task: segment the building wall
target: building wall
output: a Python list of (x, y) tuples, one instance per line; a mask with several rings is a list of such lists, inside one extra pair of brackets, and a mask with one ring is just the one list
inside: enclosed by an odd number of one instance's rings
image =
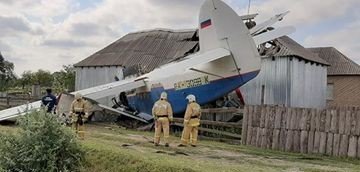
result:
[[(122, 67), (118, 66), (112, 66), (108, 67), (77, 67), (75, 68), (76, 72), (76, 76), (75, 87), (76, 90), (80, 90), (100, 85), (113, 82), (115, 81), (115, 76), (117, 76), (120, 80), (123, 79), (123, 74)], [(107, 105), (112, 105), (111, 100), (112, 97), (117, 96), (117, 95), (108, 97), (97, 100), (99, 103)]]
[(327, 101), (327, 105), (330, 106), (360, 106), (360, 76), (328, 76), (328, 84), (332, 85), (332, 93), (328, 93), (333, 95), (329, 97)]
[(240, 88), (246, 104), (253, 105), (267, 104), (272, 105), (283, 105), (289, 107), (325, 108), (326, 104), (326, 90), (327, 72), (326, 67), (317, 64), (304, 61), (294, 57), (295, 58), (263, 58), (262, 60), (261, 71), (257, 77)]

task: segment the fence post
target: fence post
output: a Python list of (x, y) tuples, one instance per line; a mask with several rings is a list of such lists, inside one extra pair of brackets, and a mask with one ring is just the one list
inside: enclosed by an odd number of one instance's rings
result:
[(9, 109), (11, 107), (10, 102), (10, 98), (7, 94), (6, 100), (6, 104)]

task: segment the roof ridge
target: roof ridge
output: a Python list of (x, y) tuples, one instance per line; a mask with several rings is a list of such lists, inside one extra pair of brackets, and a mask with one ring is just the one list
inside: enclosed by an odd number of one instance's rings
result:
[(342, 56), (342, 58), (343, 58), (347, 61), (355, 65), (360, 69), (360, 65), (358, 64), (354, 61), (345, 55), (337, 49), (333, 47), (332, 46), (333, 50), (334, 50)]
[(195, 29), (176, 29), (160, 28), (154, 28), (152, 29), (146, 29), (138, 31), (130, 32), (127, 34), (126, 35), (134, 34), (143, 33), (155, 31), (166, 32), (179, 33), (190, 32), (194, 32), (197, 30)]

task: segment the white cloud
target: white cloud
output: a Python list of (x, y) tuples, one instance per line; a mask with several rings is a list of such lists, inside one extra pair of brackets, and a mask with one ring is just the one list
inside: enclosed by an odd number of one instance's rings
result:
[(344, 27), (343, 29), (318, 35), (311, 35), (306, 38), (304, 42), (305, 46), (310, 47), (316, 47), (329, 46), (337, 48), (340, 51), (359, 64), (360, 64), (360, 44), (359, 40), (360, 36), (360, 20), (358, 20), (353, 23), (349, 25)]
[[(193, 28), (197, 26), (198, 14), (200, 6), (204, 0), (104, 0), (85, 8), (80, 8), (81, 4), (75, 0), (24, 0), (18, 1), (0, 0), (0, 27), (0, 42), (0, 48), (7, 49), (3, 54), (15, 63), (16, 72), (20, 74), (25, 70), (36, 70), (41, 68), (53, 71), (60, 69), (62, 65), (75, 63), (85, 58), (116, 40), (128, 32), (156, 28), (163, 28), (182, 29)], [(282, 23), (296, 25), (315, 24), (320, 21), (344, 15), (350, 7), (360, 3), (356, 0), (349, 0), (345, 3), (337, 0), (318, 1), (306, 0), (299, 1), (277, 0), (259, 0), (252, 3), (251, 12), (260, 12), (259, 20), (267, 19), (277, 13), (292, 10)], [(236, 0), (225, 0), (240, 14), (245, 14), (247, 6), (235, 6), (240, 2)], [(328, 41), (317, 36), (313, 36), (306, 41), (306, 45), (315, 44), (321, 45), (322, 41)], [(360, 54), (352, 46), (348, 46), (349, 52), (353, 54)], [(10, 25), (1, 22), (4, 18), (9, 19)], [(346, 31), (336, 31), (345, 35)]]

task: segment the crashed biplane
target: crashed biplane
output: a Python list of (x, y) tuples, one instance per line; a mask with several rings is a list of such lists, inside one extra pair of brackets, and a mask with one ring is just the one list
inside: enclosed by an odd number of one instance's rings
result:
[[(220, 0), (206, 0), (200, 9), (198, 29), (199, 35), (200, 52), (193, 54), (159, 67), (152, 71), (136, 78), (124, 80), (77, 91), (70, 94), (80, 93), (86, 98), (93, 100), (116, 95), (122, 92), (127, 92), (128, 106), (141, 114), (132, 113), (95, 103), (97, 107), (111, 111), (118, 114), (124, 115), (143, 122), (147, 122), (151, 120), (151, 110), (154, 103), (159, 99), (161, 92), (167, 92), (169, 101), (172, 105), (175, 114), (182, 113), (185, 109), (187, 104), (185, 97), (190, 94), (195, 95), (199, 104), (203, 105), (213, 101), (233, 91), (257, 76), (260, 70), (261, 61), (257, 46), (261, 44), (296, 31), (292, 26), (273, 29), (268, 28), (280, 20), (289, 12), (277, 15), (266, 21), (249, 29), (244, 22), (255, 18), (256, 14), (250, 15), (240, 16), (226, 4)], [(0, 120), (10, 119), (25, 114), (29, 110), (40, 109), (41, 101), (36, 102), (0, 111)], [(60, 98), (59, 110), (66, 114), (66, 106), (61, 103), (68, 104), (71, 102), (71, 95), (65, 95)]]

